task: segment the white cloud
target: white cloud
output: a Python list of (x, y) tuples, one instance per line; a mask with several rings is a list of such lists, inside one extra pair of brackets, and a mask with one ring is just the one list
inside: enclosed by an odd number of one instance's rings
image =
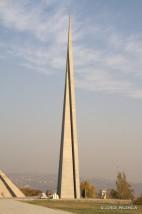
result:
[[(73, 32), (74, 44), (75, 65), (77, 76), (77, 83), (78, 87), (88, 90), (104, 93), (121, 95), (134, 97), (137, 98), (142, 98), (142, 35), (134, 32), (129, 35), (123, 34), (123, 32), (118, 32), (111, 27), (108, 28), (102, 24), (94, 21), (94, 25), (88, 25), (79, 20), (76, 20), (76, 14), (74, 14)], [(27, 43), (23, 44), (18, 43), (1, 45), (7, 52), (11, 56), (15, 56), (15, 59), (20, 58), (22, 62), (18, 62), (26, 68), (37, 71), (46, 73), (59, 70), (65, 70), (66, 43), (67, 41), (67, 18), (66, 3), (62, 6), (57, 6), (51, 14), (49, 7), (56, 2), (43, 0), (36, 4), (31, 4), (32, 1), (27, 0), (22, 2), (17, 0), (0, 0), (0, 23), (8, 29), (13, 30), (21, 34), (26, 33), (26, 37)], [(14, 32), (10, 32), (14, 37)], [(31, 37), (34, 40), (31, 42)]]
[[(79, 59), (79, 62), (75, 63), (80, 65), (75, 67), (79, 73), (79, 78), (77, 82), (79, 87), (93, 91), (105, 93), (115, 94), (134, 97), (137, 98), (142, 98), (142, 92), (141, 94), (142, 84), (142, 35), (135, 35), (126, 37), (120, 33), (116, 32), (111, 29), (110, 31), (104, 30), (107, 32), (106, 37), (103, 41), (106, 47), (97, 48), (93, 45), (88, 49), (82, 47), (76, 48), (76, 59)], [(96, 32), (99, 35), (103, 34), (102, 28)], [(95, 38), (92, 44), (95, 43)]]
[(46, 41), (51, 40), (52, 36), (57, 32), (59, 32), (59, 34), (56, 40), (56, 42), (60, 42), (60, 40), (63, 41), (62, 36), (66, 34), (62, 33), (65, 32), (65, 28), (62, 27), (66, 25), (67, 14), (66, 16), (65, 12), (65, 8), (61, 8), (54, 13), (54, 15), (50, 16), (50, 12), (48, 7), (49, 7), (52, 1), (48, 1), (49, 2), (47, 5), (47, 1), (39, 1), (39, 3), (37, 4), (31, 4), (32, 2), (28, 0), (21, 2), (23, 1), (13, 0), (1, 0), (0, 9), (0, 17), (1, 23), (2, 23), (9, 28), (14, 29), (15, 29), (22, 32), (27, 31), (31, 33), (36, 37), (41, 40)]

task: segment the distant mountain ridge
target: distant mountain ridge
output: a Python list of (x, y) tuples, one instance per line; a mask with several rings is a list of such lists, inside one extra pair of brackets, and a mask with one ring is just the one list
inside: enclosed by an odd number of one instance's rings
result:
[[(39, 189), (45, 192), (45, 191), (49, 190), (53, 192), (56, 192), (57, 180), (57, 176), (55, 175), (34, 174), (14, 173), (8, 173), (9, 177), (20, 187), (30, 187), (34, 188)], [(87, 180), (96, 186), (97, 190), (104, 189), (108, 189), (115, 188), (115, 180), (111, 180), (100, 178), (89, 178), (85, 180)], [(138, 196), (142, 193), (142, 183), (130, 183), (132, 186), (135, 192), (135, 195)], [(84, 180), (84, 178), (81, 179)]]
[(50, 190), (52, 190), (54, 192), (56, 189), (57, 180), (56, 176), (52, 175), (36, 174), (32, 174), (16, 173), (9, 173), (9, 177), (20, 187), (29, 187), (39, 189), (45, 192), (45, 191)]

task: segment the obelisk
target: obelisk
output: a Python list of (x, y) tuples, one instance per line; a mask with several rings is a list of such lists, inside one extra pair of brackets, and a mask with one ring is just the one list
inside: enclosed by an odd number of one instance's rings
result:
[(65, 81), (64, 102), (63, 106), (62, 127), (61, 139), (60, 152), (59, 168), (58, 177), (58, 183), (57, 192), (60, 198), (65, 199), (71, 199), (80, 198), (80, 188), (79, 167), (78, 149), (77, 134), (76, 115), (75, 98), (75, 94), (74, 73), (73, 65), (72, 46), (72, 40), (71, 25), (71, 21), (69, 17), (68, 43), (67, 50), (66, 71)]

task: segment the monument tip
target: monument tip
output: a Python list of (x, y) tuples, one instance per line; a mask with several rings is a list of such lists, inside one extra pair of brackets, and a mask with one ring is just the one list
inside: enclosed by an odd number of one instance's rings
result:
[(71, 27), (71, 16), (69, 14), (69, 31)]

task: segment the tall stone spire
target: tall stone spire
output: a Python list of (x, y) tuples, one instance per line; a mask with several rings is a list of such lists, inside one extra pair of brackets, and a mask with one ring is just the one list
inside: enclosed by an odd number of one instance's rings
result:
[(65, 198), (63, 199), (72, 198), (80, 198), (80, 189), (79, 168), (78, 148), (77, 135), (76, 118), (75, 97), (74, 73), (73, 66), (72, 45), (71, 21), (70, 17), (69, 19), (68, 42), (68, 43), (67, 50), (66, 72), (65, 83), (65, 85), (63, 110), (62, 125), (61, 141), (60, 154), (59, 168), (58, 181), (58, 187), (57, 191), (59, 195), (60, 198)]

